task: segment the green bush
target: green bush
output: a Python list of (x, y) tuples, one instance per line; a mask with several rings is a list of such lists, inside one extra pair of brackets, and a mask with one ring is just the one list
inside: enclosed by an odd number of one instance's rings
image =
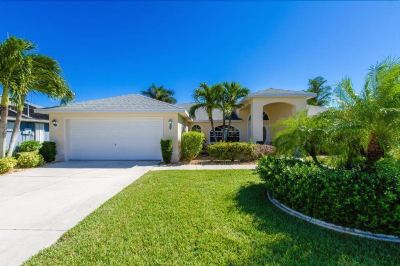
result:
[(251, 161), (254, 157), (254, 150), (255, 144), (248, 143), (242, 142), (220, 142), (207, 146), (207, 151), (211, 158), (218, 160), (229, 160), (233, 161), (237, 160), (244, 161)]
[(32, 141), (25, 141), (21, 143), (18, 147), (18, 152), (28, 152), (39, 151), (40, 147), (41, 149), (42, 144), (38, 141), (30, 140)]
[(277, 149), (273, 146), (271, 145), (259, 144), (255, 144), (257, 145), (253, 145), (253, 157), (254, 159), (258, 159), (262, 157), (267, 155), (271, 155), (275, 154), (276, 150)]
[(382, 160), (377, 162), (374, 169), (369, 172), (358, 170), (329, 169), (317, 166), (313, 163), (296, 159), (267, 156), (259, 160), (257, 169), (260, 176), (265, 182), (267, 189), (272, 193), (274, 197), (287, 206), (303, 213), (319, 219), (339, 225), (380, 233), (400, 235), (400, 162), (393, 160)]
[(17, 154), (17, 163), (19, 167), (24, 168), (28, 168), (40, 166), (44, 164), (44, 159), (42, 155), (37, 152), (21, 152)]
[(1, 158), (0, 161), (0, 174), (3, 174), (8, 172), (14, 168), (17, 164), (17, 160), (15, 158), (11, 157), (7, 157), (5, 158)]
[(172, 144), (172, 140), (170, 139), (164, 139), (166, 140), (161, 139), (160, 143), (161, 147), (163, 161), (168, 164), (169, 163), (171, 162), (172, 153), (173, 151)]
[(183, 133), (181, 143), (181, 159), (184, 161), (190, 161), (197, 157), (202, 150), (205, 137), (203, 133), (194, 131), (191, 131)]
[(55, 161), (56, 155), (56, 144), (55, 142), (45, 141), (47, 142), (43, 142), (41, 148), (39, 149), (39, 153), (41, 154), (46, 162), (51, 162)]

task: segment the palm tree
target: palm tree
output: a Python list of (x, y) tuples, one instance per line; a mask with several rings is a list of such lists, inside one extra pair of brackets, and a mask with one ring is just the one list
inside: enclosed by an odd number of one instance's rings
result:
[[(228, 114), (228, 129), (226, 134), (224, 134), (224, 139), (225, 141), (228, 134), (229, 136), (229, 131), (231, 127), (232, 115), (235, 110), (242, 107), (243, 105), (244, 104), (240, 101), (243, 99), (248, 95), (250, 91), (246, 88), (241, 86), (239, 83), (235, 82), (223, 82), (222, 85), (222, 94), (225, 95), (221, 98), (224, 102), (223, 106), (224, 106), (226, 114)], [(225, 115), (224, 118), (225, 120)]]
[(74, 95), (67, 85), (65, 81), (61, 76), (61, 69), (56, 61), (49, 57), (41, 55), (28, 55), (24, 57), (23, 63), (19, 69), (17, 76), (16, 82), (11, 86), (12, 90), (12, 96), (11, 98), (17, 109), (17, 113), (13, 131), (11, 138), (7, 156), (12, 156), (14, 151), (18, 135), (26, 97), (31, 92), (35, 92), (43, 94), (56, 99), (63, 99), (68, 101), (73, 99)]
[(210, 87), (205, 83), (200, 83), (200, 85), (194, 92), (194, 96), (195, 104), (190, 107), (189, 113), (191, 117), (195, 118), (195, 113), (197, 109), (204, 108), (208, 116), (211, 126), (215, 141), (215, 132), (213, 116), (213, 110), (218, 108), (218, 102), (220, 95), (219, 89), (220, 87), (219, 85), (215, 85)]
[(364, 147), (364, 154), (367, 160), (367, 165), (373, 163), (384, 156), (387, 151), (400, 144), (400, 61), (388, 58), (375, 66), (371, 67), (367, 76), (364, 87), (359, 96), (354, 89), (351, 80), (348, 78), (343, 79), (336, 88), (336, 92), (342, 114), (348, 120), (339, 118), (339, 123), (343, 125), (336, 130), (338, 134), (345, 130), (358, 137), (360, 146)]
[(142, 94), (143, 95), (144, 95), (157, 100), (169, 103), (174, 104), (177, 102), (175, 98), (173, 96), (175, 91), (167, 89), (162, 86), (157, 86), (154, 84), (152, 84), (148, 89), (141, 92)]
[(5, 155), (6, 138), (9, 101), (11, 87), (15, 84), (18, 75), (16, 75), (24, 61), (24, 55), (34, 48), (34, 45), (30, 42), (26, 40), (21, 39), (14, 37), (10, 37), (0, 44), (0, 83), (2, 86), (2, 92), (0, 108), (0, 157), (4, 157)]
[(321, 165), (316, 156), (322, 152), (326, 147), (327, 136), (325, 128), (326, 128), (326, 120), (320, 119), (317, 117), (309, 117), (306, 112), (299, 112), (293, 117), (281, 121), (275, 126), (284, 128), (278, 132), (276, 137), (272, 143), (277, 147), (277, 152), (283, 154), (288, 154), (292, 155), (299, 152), (304, 152), (313, 159), (316, 164)]
[(331, 99), (331, 95), (332, 95), (330, 86), (326, 85), (327, 81), (327, 80), (320, 76), (317, 77), (312, 79), (308, 79), (308, 89), (305, 91), (315, 93), (318, 95), (316, 97), (308, 100), (307, 103), (311, 105), (321, 106), (325, 106), (329, 104)]

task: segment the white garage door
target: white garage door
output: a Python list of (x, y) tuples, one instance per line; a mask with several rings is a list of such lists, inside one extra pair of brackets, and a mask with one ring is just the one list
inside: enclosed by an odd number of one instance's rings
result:
[(73, 119), (67, 120), (67, 139), (66, 141), (68, 146), (67, 159), (72, 160), (161, 160), (160, 140), (163, 136), (163, 123), (162, 118), (135, 118), (133, 119)]

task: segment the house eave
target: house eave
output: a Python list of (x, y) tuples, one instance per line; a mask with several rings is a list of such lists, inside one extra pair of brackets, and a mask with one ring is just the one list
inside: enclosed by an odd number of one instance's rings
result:
[(48, 108), (50, 109), (36, 109), (35, 112), (38, 113), (44, 114), (57, 113), (178, 113), (186, 115), (184, 116), (189, 116), (189, 115), (185, 109), (175, 111), (173, 110), (158, 110), (152, 111), (148, 110), (136, 111), (125, 110), (121, 109), (107, 110), (82, 110), (76, 109), (60, 110), (55, 108), (53, 109)]

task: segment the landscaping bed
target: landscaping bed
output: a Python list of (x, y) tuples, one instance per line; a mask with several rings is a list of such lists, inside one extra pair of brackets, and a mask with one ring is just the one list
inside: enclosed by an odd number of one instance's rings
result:
[(269, 156), (261, 159), (257, 168), (261, 178), (265, 181), (266, 187), (272, 194), (272, 196), (290, 208), (315, 218), (338, 225), (377, 233), (400, 236), (400, 162), (394, 159), (382, 159), (367, 169), (354, 169), (350, 170), (329, 168), (316, 165), (312, 162), (291, 158)]
[(225, 170), (221, 171), (155, 171), (147, 174), (107, 202), (75, 227), (62, 236), (58, 242), (49, 248), (42, 251), (25, 264), (30, 265), (213, 265), (396, 265), (400, 256), (400, 249), (398, 245), (353, 237), (318, 228), (283, 213), (267, 201), (265, 195), (265, 186), (253, 171), (245, 170)]

